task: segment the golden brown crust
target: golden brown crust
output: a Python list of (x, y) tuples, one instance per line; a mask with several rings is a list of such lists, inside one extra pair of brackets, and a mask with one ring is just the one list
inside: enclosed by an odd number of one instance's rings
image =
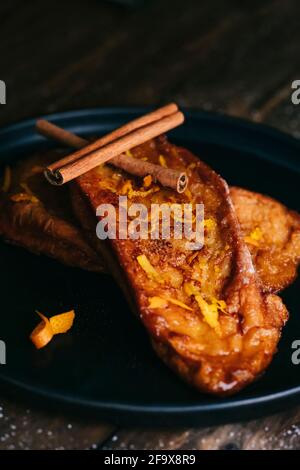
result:
[[(25, 160), (20, 161), (13, 169), (13, 183), (9, 194), (20, 191), (20, 182), (27, 180), (41, 203), (37, 205), (31, 202), (14, 204), (3, 193), (0, 199), (3, 214), (0, 218), (0, 230), (2, 235), (6, 240), (24, 247), (34, 252), (50, 256), (68, 265), (95, 271), (105, 271), (105, 260), (91, 248), (90, 234), (82, 232), (75, 220), (69, 202), (68, 187), (56, 188), (46, 184), (40, 173), (32, 173), (58, 158), (57, 152), (48, 152), (35, 155)], [(300, 258), (300, 216), (273, 199), (266, 196), (239, 188), (235, 187), (229, 189), (231, 197), (244, 237), (249, 239), (249, 235), (259, 227), (262, 233), (261, 240), (248, 244), (254, 266), (258, 272), (262, 282), (263, 289), (267, 292), (278, 292), (286, 287), (295, 279)]]
[[(248, 245), (252, 258), (253, 262), (261, 280), (265, 291), (272, 292), (278, 292), (286, 287), (293, 282), (297, 274), (297, 270), (300, 260), (300, 215), (288, 209), (276, 200), (258, 193), (251, 192), (237, 187), (230, 188), (230, 193), (241, 228), (244, 236), (249, 241)], [(258, 229), (260, 233), (258, 239), (252, 241), (249, 235)]]
[(101, 271), (102, 265), (100, 258), (90, 247), (82, 236), (82, 231), (58, 217), (52, 216), (44, 209), (42, 205), (28, 202), (23, 202), (13, 203), (9, 201), (3, 202), (3, 196), (0, 203), (0, 234), (7, 241), (13, 244), (23, 247), (36, 254), (42, 254), (53, 258), (67, 265), (93, 271)]
[[(105, 242), (117, 257), (126, 279), (126, 288), (135, 300), (139, 316), (147, 329), (157, 352), (167, 364), (186, 380), (201, 390), (215, 394), (224, 395), (236, 392), (255, 379), (268, 366), (276, 349), (282, 327), (287, 318), (287, 312), (279, 297), (262, 293), (260, 282), (253, 267), (250, 254), (239, 226), (229, 194), (227, 184), (210, 168), (187, 151), (171, 145), (162, 137), (133, 150), (133, 155), (138, 158), (145, 158), (157, 164), (161, 154), (170, 168), (188, 169), (190, 178), (189, 188), (194, 202), (205, 203), (205, 217), (216, 222), (210, 234), (206, 229), (206, 242), (203, 249), (198, 251), (196, 258), (189, 262), (190, 251), (186, 249), (185, 245), (174, 240), (122, 240), (118, 239)], [(85, 215), (81, 213), (81, 217), (90, 217), (100, 203), (111, 203), (117, 205), (117, 196), (128, 180), (137, 192), (141, 189), (137, 180), (123, 174), (115, 181), (107, 167), (101, 167), (81, 176), (76, 183), (85, 202), (91, 208)], [(218, 327), (210, 327), (195, 297), (188, 295), (184, 287), (190, 283), (201, 292), (202, 298), (208, 302), (210, 298), (226, 300), (226, 312), (219, 312)], [(130, 202), (165, 202), (175, 198), (176, 202), (184, 202), (187, 195), (177, 195), (164, 188), (142, 199), (137, 194)], [(163, 284), (149, 277), (139, 264), (136, 257), (145, 254), (162, 280)], [(191, 311), (170, 303), (162, 308), (151, 308), (149, 301), (154, 295), (164, 299), (172, 298), (183, 302)]]
[[(0, 193), (0, 235), (8, 242), (24, 247), (37, 254), (44, 254), (56, 259), (65, 264), (93, 271), (101, 271), (103, 266), (100, 258), (94, 250), (88, 245), (76, 220), (72, 214), (67, 188), (54, 188), (46, 184), (41, 174), (43, 166), (54, 159), (59, 158), (57, 153), (50, 152), (37, 155), (18, 163), (13, 169), (11, 185), (7, 193)], [(26, 192), (30, 191), (35, 196), (31, 201), (30, 196), (27, 201), (15, 201), (11, 199), (14, 195)], [(25, 183), (25, 187), (21, 186)]]

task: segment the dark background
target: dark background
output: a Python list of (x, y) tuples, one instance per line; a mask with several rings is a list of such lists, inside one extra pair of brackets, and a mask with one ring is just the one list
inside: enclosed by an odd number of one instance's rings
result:
[(300, 61), (300, 6), (298, 0), (253, 0), (249, 1), (231, 0), (148, 0), (143, 7), (134, 9), (99, 0), (43, 1), (2, 0), (0, 6), (0, 75), (7, 85), (7, 105), (0, 108), (0, 123), (4, 124), (28, 116), (62, 110), (96, 106), (157, 104), (175, 100), (181, 105), (220, 111), (236, 115), (265, 120), (291, 131), (297, 131), (298, 110), (289, 103), (291, 81), (299, 77)]
[[(147, 0), (141, 8), (130, 8), (101, 0), (69, 1), (0, 0), (0, 79), (5, 81), (7, 86), (7, 105), (0, 105), (0, 124), (4, 125), (27, 117), (58, 111), (89, 107), (133, 105), (156, 105), (173, 100), (180, 105), (230, 114), (270, 124), (295, 135), (299, 134), (300, 108), (291, 103), (291, 82), (300, 78), (300, 5), (298, 0), (184, 0)], [(0, 448), (92, 448), (96, 447), (169, 449), (180, 448), (300, 448), (300, 411), (296, 410), (249, 423), (223, 426), (218, 428), (157, 430), (152, 431), (139, 429), (116, 429), (110, 425), (44, 410), (3, 398), (0, 401)]]

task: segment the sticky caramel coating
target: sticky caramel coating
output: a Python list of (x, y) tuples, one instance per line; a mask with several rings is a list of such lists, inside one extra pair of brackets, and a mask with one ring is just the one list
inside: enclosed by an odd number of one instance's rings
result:
[(272, 292), (279, 292), (293, 282), (297, 274), (297, 270), (300, 260), (300, 216), (272, 198), (240, 188), (234, 187), (230, 189), (230, 193), (241, 228), (245, 238), (250, 234), (258, 227), (261, 233), (259, 240), (255, 243), (248, 244), (252, 259), (265, 291)]
[[(88, 209), (77, 211), (82, 223), (95, 228), (95, 212), (100, 203), (112, 203), (117, 207), (118, 197), (128, 185), (134, 188), (135, 195), (130, 201), (147, 203), (176, 201), (180, 203), (192, 199), (196, 203), (203, 203), (205, 207), (205, 219), (213, 220), (214, 224), (205, 230), (205, 245), (193, 258), (182, 240), (148, 240), (117, 239), (106, 242), (106, 250), (111, 250), (117, 258), (121, 274), (118, 278), (129, 297), (133, 298), (138, 314), (150, 335), (153, 346), (160, 357), (184, 379), (202, 391), (221, 395), (232, 394), (254, 380), (267, 367), (276, 351), (281, 329), (287, 318), (287, 312), (280, 298), (274, 295), (265, 295), (262, 291), (260, 281), (254, 269), (249, 251), (235, 214), (227, 185), (220, 176), (186, 150), (170, 145), (164, 136), (133, 149), (132, 153), (135, 158), (147, 158), (150, 162), (159, 163), (161, 154), (168, 167), (189, 171), (189, 193), (179, 195), (164, 188), (140, 198), (137, 191), (143, 191), (141, 181), (122, 173), (118, 175), (107, 166), (95, 169), (79, 178), (74, 191), (75, 202), (81, 198)], [(195, 297), (187, 294), (185, 286), (188, 282), (196, 287), (207, 302), (212, 298), (226, 301), (226, 310), (218, 312), (219, 328), (213, 328), (208, 324)], [(149, 308), (149, 299), (156, 296), (163, 299), (174, 298), (184, 303), (191, 311), (170, 303), (162, 308)], [(136, 260), (141, 254), (145, 255), (163, 282), (149, 276)]]

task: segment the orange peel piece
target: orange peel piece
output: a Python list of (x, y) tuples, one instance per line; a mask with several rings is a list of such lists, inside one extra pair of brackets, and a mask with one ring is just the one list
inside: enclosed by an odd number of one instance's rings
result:
[(67, 312), (53, 316), (49, 319), (50, 324), (52, 328), (54, 334), (62, 334), (67, 332), (72, 326), (74, 321), (75, 315), (75, 314), (74, 310), (72, 310)]
[(40, 317), (42, 320), (34, 329), (31, 334), (30, 337), (31, 340), (37, 349), (40, 349), (48, 344), (52, 339), (54, 335), (53, 332), (52, 328), (48, 319), (48, 318), (39, 312), (36, 312)]
[(54, 335), (62, 333), (66, 333), (72, 326), (74, 321), (75, 315), (74, 309), (67, 312), (53, 316), (49, 319), (41, 313), (37, 311), (36, 313), (39, 315), (42, 321), (35, 327), (30, 336), (30, 339), (37, 349), (40, 349), (46, 346), (52, 339)]

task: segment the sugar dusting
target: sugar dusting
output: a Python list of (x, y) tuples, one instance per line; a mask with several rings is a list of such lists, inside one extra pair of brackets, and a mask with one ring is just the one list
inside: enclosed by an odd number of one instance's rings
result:
[(103, 431), (97, 423), (90, 423), (87, 421), (74, 420), (66, 417), (62, 414), (58, 415), (50, 411), (46, 412), (41, 410), (25, 408), (21, 404), (13, 403), (1, 398), (0, 405), (0, 450), (20, 450), (39, 449), (44, 450), (48, 449), (53, 450), (78, 449), (96, 449), (103, 436)]
[[(100, 423), (90, 424), (68, 419), (64, 416), (53, 415), (50, 411), (46, 412), (26, 409), (18, 405), (2, 401), (0, 405), (0, 449), (54, 449), (58, 450), (71, 449), (93, 449), (104, 448), (109, 450), (118, 449), (128, 450), (145, 449), (162, 450), (185, 449), (226, 449), (231, 450), (240, 449), (249, 450), (253, 449), (264, 450), (291, 450), (300, 448), (300, 409), (280, 414), (270, 417), (241, 424), (235, 424), (216, 427), (181, 430), (164, 430), (160, 429), (148, 430), (121, 430), (113, 435), (106, 441)], [(108, 426), (105, 432), (110, 433)], [(105, 445), (100, 446), (105, 439)]]
[(159, 429), (155, 430), (122, 430), (118, 433), (113, 435), (103, 448), (107, 450), (137, 450), (141, 449), (164, 450), (174, 450), (176, 449), (187, 450), (289, 450), (300, 449), (300, 410), (294, 410), (258, 420), (237, 424), (232, 424), (216, 427), (192, 429), (188, 430), (163, 430)]

